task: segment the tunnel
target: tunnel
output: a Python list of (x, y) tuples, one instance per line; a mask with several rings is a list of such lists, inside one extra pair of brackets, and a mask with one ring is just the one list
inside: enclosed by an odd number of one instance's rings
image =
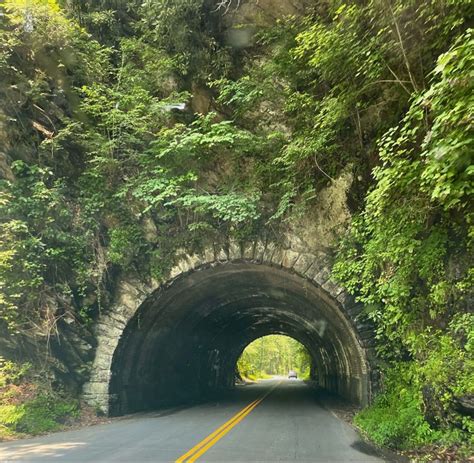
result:
[(246, 262), (235, 262), (225, 265), (209, 266), (179, 277), (172, 284), (153, 293), (144, 301), (126, 327), (113, 356), (109, 389), (110, 414), (117, 415), (210, 397), (234, 386), (237, 361), (243, 350), (252, 341), (267, 334), (282, 334), (292, 337), (304, 345), (311, 355), (314, 368), (312, 379), (320, 386), (358, 404), (368, 403), (369, 387), (365, 354), (357, 339), (357, 332), (339, 305), (321, 287), (284, 268)]

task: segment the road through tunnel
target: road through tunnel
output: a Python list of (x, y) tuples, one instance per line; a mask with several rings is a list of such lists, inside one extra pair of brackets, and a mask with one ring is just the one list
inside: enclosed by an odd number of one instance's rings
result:
[(160, 407), (164, 405), (182, 403), (213, 394), (234, 385), (236, 363), (243, 350), (251, 341), (268, 334), (284, 334), (301, 342), (308, 350), (316, 367), (317, 375), (314, 379), (323, 387), (357, 403), (367, 404), (370, 391), (365, 350), (360, 345), (357, 331), (337, 301), (319, 286), (297, 274), (282, 268), (248, 262), (240, 261), (206, 267), (181, 276), (168, 287), (153, 293), (142, 303), (125, 328), (113, 356), (108, 394), (110, 414), (120, 414)]

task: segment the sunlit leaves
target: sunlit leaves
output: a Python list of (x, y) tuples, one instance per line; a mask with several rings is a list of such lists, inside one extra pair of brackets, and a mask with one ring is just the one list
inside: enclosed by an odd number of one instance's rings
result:
[(6, 193), (0, 205), (0, 284), (2, 291), (2, 297), (0, 301), (0, 318), (7, 322), (13, 330), (27, 322), (42, 323), (43, 311), (41, 300), (36, 297), (37, 292), (46, 291), (48, 286), (58, 287), (66, 282), (80, 291), (84, 275), (88, 271), (92, 256), (91, 250), (87, 248), (90, 232), (81, 228), (80, 218), (70, 206), (72, 201), (65, 195), (64, 184), (57, 180), (53, 181), (51, 171), (35, 166), (29, 166), (20, 160), (12, 165), (18, 178), (14, 183), (2, 182), (1, 187)]
[(175, 202), (183, 207), (191, 209), (198, 213), (210, 213), (216, 219), (235, 224), (244, 223), (248, 223), (259, 218), (260, 214), (258, 207), (258, 202), (259, 198), (257, 196), (251, 197), (241, 194), (232, 193), (226, 194), (202, 195), (188, 193)]
[(432, 200), (440, 202), (445, 209), (463, 209), (468, 205), (468, 200), (474, 193), (474, 178), (473, 157), (474, 147), (474, 60), (473, 56), (474, 42), (471, 30), (459, 39), (456, 46), (440, 57), (435, 73), (439, 77), (439, 81), (425, 94), (422, 103), (428, 110), (433, 123), (423, 146), (423, 156), (427, 165), (422, 174), (422, 185), (426, 192), (430, 192)]
[(268, 335), (257, 339), (249, 344), (242, 353), (238, 361), (237, 366), (239, 372), (243, 379), (256, 379), (268, 377), (268, 375), (288, 375), (290, 370), (296, 371), (300, 379), (308, 379), (312, 365), (312, 361), (308, 350), (300, 343), (294, 339), (284, 335)]
[[(468, 32), (459, 38), (450, 50), (440, 57), (431, 85), (427, 90), (413, 97), (411, 106), (400, 124), (386, 132), (379, 144), (380, 165), (372, 171), (376, 184), (366, 197), (365, 210), (353, 222), (349, 234), (341, 244), (334, 273), (367, 307), (366, 316), (375, 321), (379, 354), (393, 362), (386, 383), (387, 390), (371, 409), (358, 417), (359, 424), (381, 443), (396, 445), (418, 445), (450, 437), (448, 430), (453, 423), (467, 432), (471, 428), (453, 409), (454, 396), (472, 393), (472, 363), (468, 358), (469, 344), (466, 339), (472, 336), (472, 323), (466, 302), (472, 295), (472, 242), (469, 234), (473, 189), (471, 165), (474, 139), (472, 128), (472, 87), (474, 42)], [(402, 405), (411, 415), (412, 422), (402, 425), (401, 417), (390, 426), (388, 419), (391, 409), (398, 409), (400, 396), (394, 395), (403, 381), (412, 381), (409, 391), (413, 400)], [(427, 424), (422, 419), (422, 406), (431, 410), (431, 417), (443, 431), (427, 428), (417, 437)], [(373, 427), (376, 419), (387, 427), (384, 435)], [(411, 366), (402, 367), (399, 362), (411, 359)], [(405, 376), (396, 381), (392, 375), (397, 371)], [(409, 434), (403, 426), (412, 426), (420, 421)], [(462, 433), (452, 439), (463, 440)]]

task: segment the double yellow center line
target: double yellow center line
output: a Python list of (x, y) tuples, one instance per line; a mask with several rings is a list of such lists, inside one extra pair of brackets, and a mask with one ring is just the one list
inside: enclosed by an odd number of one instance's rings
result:
[(214, 445), (249, 414), (281, 383), (278, 383), (260, 398), (253, 401), (221, 426), (187, 452), (177, 459), (175, 463), (192, 463), (194, 462)]

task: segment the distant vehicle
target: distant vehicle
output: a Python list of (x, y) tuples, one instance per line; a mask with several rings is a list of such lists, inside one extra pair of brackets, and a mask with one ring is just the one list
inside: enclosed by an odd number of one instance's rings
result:
[(297, 374), (294, 370), (290, 370), (288, 374), (288, 378), (291, 379), (297, 379)]

